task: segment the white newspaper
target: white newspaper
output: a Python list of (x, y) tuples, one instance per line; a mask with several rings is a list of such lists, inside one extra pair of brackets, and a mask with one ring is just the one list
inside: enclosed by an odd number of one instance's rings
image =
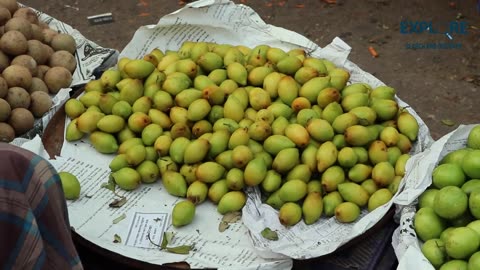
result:
[[(84, 84), (94, 78), (94, 73), (97, 68), (106, 68), (112, 66), (116, 63), (118, 53), (119, 52), (113, 49), (103, 48), (91, 41), (87, 39), (78, 31), (69, 25), (54, 18), (40, 11), (30, 8), (35, 11), (40, 21), (47, 23), (51, 29), (55, 30), (61, 33), (68, 33), (75, 39), (77, 46), (75, 57), (77, 62), (77, 67), (73, 75), (71, 87), (75, 87)], [(58, 93), (52, 96), (53, 105), (47, 113), (41, 118), (36, 120), (34, 124), (34, 128), (22, 136), (24, 138), (32, 138), (37, 134), (42, 135), (48, 123), (59, 108), (67, 101), (70, 96), (69, 94), (72, 88), (66, 88), (60, 90)]]
[[(222, 269), (291, 269), (293, 259), (306, 259), (328, 254), (353, 238), (360, 235), (377, 223), (386, 213), (394, 200), (370, 213), (363, 212), (361, 218), (353, 224), (340, 224), (333, 218), (323, 218), (315, 224), (307, 226), (302, 222), (288, 229), (279, 224), (277, 211), (269, 206), (261, 203), (258, 189), (249, 189), (247, 203), (243, 210), (242, 221), (231, 225), (223, 234), (217, 230), (222, 217), (209, 201), (198, 206), (193, 224), (177, 229), (171, 226), (170, 215), (173, 206), (179, 199), (168, 194), (163, 188), (161, 182), (143, 186), (132, 192), (119, 192), (128, 198), (126, 204), (119, 208), (112, 208), (107, 205), (116, 198), (111, 192), (99, 186), (108, 180), (108, 164), (114, 155), (103, 155), (96, 152), (88, 142), (88, 140), (71, 143), (64, 142), (61, 154), (53, 164), (57, 169), (73, 172), (79, 177), (82, 186), (81, 199), (69, 203), (69, 215), (75, 231), (95, 244), (128, 257), (156, 264), (184, 261), (197, 268), (214, 267)], [(192, 3), (177, 11), (162, 18), (157, 25), (141, 27), (120, 55), (137, 59), (156, 47), (166, 50), (177, 50), (184, 41), (188, 40), (247, 45), (251, 47), (261, 44), (267, 44), (287, 50), (293, 48), (303, 48), (313, 57), (326, 58), (351, 71), (351, 82), (367, 82), (373, 87), (380, 86), (382, 82), (347, 59), (351, 48), (337, 37), (327, 47), (321, 48), (303, 36), (288, 30), (265, 24), (251, 8), (224, 0), (204, 0)], [(195, 244), (195, 250), (188, 255), (177, 255), (161, 251), (151, 243), (159, 244), (164, 231), (176, 233), (172, 245)], [(420, 125), (420, 135), (411, 153), (418, 153), (426, 149), (432, 141), (427, 126), (407, 104), (397, 99), (401, 106), (407, 108), (417, 119)], [(278, 231), (279, 241), (266, 240), (259, 233), (266, 227)], [(124, 214), (126, 218), (115, 225), (112, 221)], [(122, 239), (122, 243), (113, 243), (115, 233)]]
[(423, 152), (412, 157), (409, 161), (407, 165), (409, 169), (405, 179), (406, 184), (404, 189), (395, 200), (395, 203), (403, 206), (400, 211), (400, 225), (394, 232), (392, 239), (392, 244), (399, 262), (398, 270), (421, 269), (435, 269), (421, 252), (421, 242), (417, 237), (414, 229), (413, 222), (414, 216), (416, 212), (416, 207), (418, 203), (417, 198), (429, 187), (432, 182), (432, 172), (442, 158), (449, 153), (455, 150), (466, 147), (466, 142), (470, 131), (475, 125), (460, 125), (457, 129), (444, 136), (432, 144), (430, 148)]

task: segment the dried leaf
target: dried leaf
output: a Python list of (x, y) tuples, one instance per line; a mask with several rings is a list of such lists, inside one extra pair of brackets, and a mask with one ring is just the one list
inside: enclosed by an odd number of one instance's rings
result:
[(227, 229), (228, 229), (230, 225), (229, 224), (228, 222), (222, 221), (219, 224), (219, 232), (223, 232)]
[(165, 250), (171, 253), (180, 254), (189, 254), (189, 251), (192, 250), (193, 246), (185, 245), (181, 245), (183, 246), (171, 247), (166, 247)]
[(263, 230), (262, 229), (261, 235), (265, 238), (269, 240), (276, 241), (278, 240), (278, 234), (274, 231), (273, 231), (268, 227)]
[(234, 211), (236, 212), (230, 212), (224, 215), (222, 219), (222, 222), (230, 223), (234, 223), (241, 219), (242, 215), (243, 214), (239, 211)]
[(105, 188), (111, 190), (113, 192), (115, 192), (115, 189), (116, 185), (112, 175), (110, 174), (108, 182), (104, 183), (101, 184), (101, 188)]
[(441, 122), (445, 125), (450, 126), (454, 126), (455, 124), (455, 122), (449, 119), (442, 119)]
[(117, 224), (118, 223), (124, 219), (126, 218), (126, 216), (124, 212), (122, 215), (118, 217), (113, 220), (113, 224)]
[(118, 208), (124, 205), (127, 201), (126, 197), (120, 197), (122, 198), (117, 198), (108, 205), (113, 208)]
[(114, 234), (114, 238), (113, 243), (121, 243), (122, 242), (121, 238), (118, 234)]
[(164, 232), (162, 240), (161, 246), (162, 250), (163, 248), (164, 250), (171, 241), (174, 235), (174, 233), (172, 232)]

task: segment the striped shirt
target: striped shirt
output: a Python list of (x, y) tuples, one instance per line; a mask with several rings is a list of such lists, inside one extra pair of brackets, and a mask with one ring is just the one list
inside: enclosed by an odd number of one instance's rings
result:
[(1, 269), (39, 269), (52, 270), (83, 269), (79, 257), (72, 240), (66, 204), (60, 179), (55, 169), (46, 160), (31, 152), (7, 143), (0, 143), (0, 261)]

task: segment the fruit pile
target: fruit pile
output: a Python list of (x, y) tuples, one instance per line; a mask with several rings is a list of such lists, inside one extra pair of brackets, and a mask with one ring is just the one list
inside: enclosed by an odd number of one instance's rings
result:
[(419, 209), (415, 215), (414, 222), (414, 227), (418, 237), (424, 242), (421, 249), (425, 256), (435, 268), (444, 270), (451, 269), (480, 269), (480, 134), (480, 126), (475, 126), (469, 133), (466, 147), (451, 152), (441, 159), (432, 174), (432, 184), (419, 198)]
[(47, 24), (39, 21), (36, 13), (28, 7), (19, 7), (16, 0), (1, 0), (0, 5), (0, 24), (1, 28), (0, 49), (0, 70), (1, 74), (0, 81), (0, 141), (9, 142), (33, 128), (35, 118), (41, 118), (52, 106), (52, 100), (49, 94), (56, 94), (59, 90), (70, 86), (72, 79), (72, 74), (76, 67), (76, 61), (74, 56), (76, 49), (75, 41), (70, 35), (59, 33), (49, 28)]
[(87, 136), (97, 152), (116, 155), (110, 163), (111, 176), (121, 189), (133, 190), (142, 183), (153, 183), (161, 177), (165, 189), (173, 196), (187, 197), (187, 201), (175, 207), (172, 214), (174, 226), (186, 225), (193, 220), (196, 205), (208, 199), (218, 205), (217, 210), (222, 214), (241, 210), (246, 202), (245, 187), (258, 186), (262, 191), (266, 203), (279, 210), (280, 223), (290, 227), (303, 219), (306, 224), (313, 224), (323, 215), (330, 217), (335, 215), (339, 222), (353, 222), (360, 216), (362, 206), (371, 211), (389, 201), (398, 189), (410, 151), (419, 131), (418, 122), (409, 112), (397, 105), (394, 88), (383, 86), (373, 89), (366, 83), (348, 84), (350, 73), (327, 60), (310, 57), (301, 48), (288, 51), (262, 44), (253, 48), (202, 42), (184, 42), (178, 51), (163, 51), (155, 49), (141, 59), (120, 58), (117, 68), (105, 71), (99, 79), (91, 81), (85, 86), (85, 93), (78, 99), (70, 99), (65, 106), (66, 114), (71, 120), (66, 129), (66, 141), (75, 141)]

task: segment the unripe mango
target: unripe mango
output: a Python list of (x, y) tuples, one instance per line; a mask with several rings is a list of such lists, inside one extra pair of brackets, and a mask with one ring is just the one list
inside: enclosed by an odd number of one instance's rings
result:
[(196, 175), (198, 180), (206, 183), (211, 183), (215, 182), (219, 180), (224, 176), (225, 172), (226, 171), (224, 167), (217, 163), (215, 162), (209, 161), (203, 163), (199, 165), (196, 171)]
[[(129, 80), (125, 82), (124, 86), (121, 88), (119, 88), (120, 92), (120, 97), (119, 99), (127, 102), (131, 105), (133, 105), (136, 100), (143, 96), (144, 90), (143, 84), (141, 80), (135, 79), (129, 79)], [(123, 82), (123, 81), (128, 79), (123, 79), (119, 84)]]
[(210, 187), (208, 191), (208, 197), (213, 203), (218, 204), (218, 203), (223, 196), (228, 192), (228, 187), (227, 183), (225, 179), (223, 179), (213, 183)]
[(97, 128), (97, 124), (99, 121), (104, 115), (103, 113), (95, 111), (86, 111), (77, 118), (77, 127), (80, 132), (86, 133), (90, 133), (96, 130)]
[(272, 164), (272, 168), (278, 172), (280, 173), (284, 173), (289, 171), (290, 170), (299, 163), (299, 152), (298, 148), (287, 148), (282, 150), (275, 156), (275, 157)]
[(387, 147), (383, 141), (377, 140), (371, 143), (368, 150), (369, 158), (370, 162), (374, 165), (377, 164), (381, 162), (388, 161), (388, 156)]
[(240, 169), (236, 168), (231, 168), (227, 173), (226, 177), (227, 185), (230, 190), (241, 190), (243, 189), (245, 185), (244, 176), (244, 171)]
[(247, 84), (247, 79), (248, 73), (245, 67), (241, 64), (237, 62), (232, 62), (234, 63), (230, 63), (227, 67), (227, 74), (228, 78), (243, 86)]
[(286, 203), (282, 205), (279, 211), (279, 220), (282, 225), (287, 226), (292, 226), (296, 224), (301, 220), (302, 216), (302, 208), (297, 204), (293, 202), (286, 202)]
[(336, 190), (337, 190), (339, 184), (345, 182), (345, 175), (344, 171), (341, 167), (337, 166), (332, 166), (328, 168), (322, 173), (321, 178), (322, 189), (327, 192), (332, 192)]
[[(318, 97), (321, 90), (327, 88), (329, 85), (330, 76), (326, 76), (324, 77), (316, 77), (311, 79), (302, 85), (299, 91), (298, 95), (307, 98), (313, 105), (316, 101), (318, 104)], [(322, 101), (323, 104), (329, 104)]]
[(267, 167), (264, 160), (261, 158), (257, 157), (248, 162), (248, 163), (245, 168), (244, 175), (244, 180), (246, 185), (251, 186), (255, 186), (260, 184), (265, 178), (267, 174)]
[(358, 205), (354, 203), (350, 202), (344, 202), (340, 204), (335, 208), (335, 217), (339, 222), (346, 223), (350, 223), (355, 221), (360, 215), (360, 209)]
[(279, 190), (279, 197), (282, 201), (287, 202), (295, 202), (300, 200), (306, 196), (307, 192), (307, 184), (303, 181), (298, 179), (294, 179), (284, 183)]
[(153, 183), (157, 181), (159, 177), (160, 174), (159, 169), (155, 162), (154, 162), (150, 160), (144, 160), (143, 162), (138, 165), (136, 169), (139, 174), (141, 175), (141, 179), (143, 183)]
[(364, 106), (368, 106), (369, 102), (369, 98), (368, 94), (364, 93), (354, 93), (343, 97), (341, 104), (344, 110), (344, 111), (348, 112), (356, 108)]
[(198, 99), (194, 101), (193, 101), (188, 108), (187, 115), (188, 120), (193, 121), (198, 121), (206, 117), (209, 113), (211, 109), (211, 105), (210, 104), (207, 100), (203, 99)]
[(323, 198), (324, 214), (328, 217), (335, 215), (335, 210), (337, 206), (343, 202), (343, 198), (342, 197), (338, 191), (334, 191), (334, 192), (327, 193)]
[(386, 99), (373, 99), (370, 106), (376, 113), (377, 114), (377, 118), (384, 121), (393, 119), (396, 115), (398, 110), (398, 105), (394, 100)]
[(298, 58), (294, 56), (286, 56), (279, 61), (276, 66), (279, 71), (280, 72), (289, 75), (294, 75), (302, 66), (302, 61)]
[(172, 211), (172, 224), (173, 226), (178, 227), (184, 226), (189, 224), (192, 222), (195, 215), (195, 206), (191, 201), (187, 200), (186, 201), (182, 201), (177, 203), (174, 207)]
[(117, 171), (112, 173), (111, 175), (113, 178), (115, 182), (121, 189), (128, 190), (133, 190), (137, 188), (140, 184), (141, 182), (141, 175), (134, 169), (128, 167), (124, 167)]
[(268, 192), (269, 193), (277, 191), (280, 188), (282, 181), (281, 175), (277, 172), (273, 170), (268, 170), (266, 175), (264, 179), (261, 184), (264, 191)]
[(121, 101), (117, 101), (113, 106), (111, 112), (114, 115), (116, 115), (121, 117), (125, 119), (129, 119), (128, 118), (132, 113), (132, 109), (130, 105), (127, 101), (119, 100)]
[(394, 88), (387, 86), (378, 86), (370, 92), (370, 97), (372, 100), (375, 99), (387, 99), (394, 100), (394, 99), (396, 92)]
[(317, 169), (319, 172), (323, 172), (337, 161), (338, 151), (336, 146), (330, 141), (326, 141), (319, 147), (316, 154), (317, 162)]
[(187, 191), (187, 200), (191, 201), (193, 204), (197, 205), (201, 203), (206, 199), (208, 192), (208, 186), (204, 183), (200, 181), (195, 181), (189, 185)]
[(227, 213), (232, 212), (238, 211), (242, 209), (246, 202), (246, 196), (244, 192), (240, 191), (231, 191), (223, 195), (223, 196), (220, 200), (217, 207), (217, 211), (221, 214), (223, 215)]
[(309, 143), (310, 139), (310, 136), (307, 130), (302, 125), (298, 124), (290, 124), (285, 128), (284, 133), (285, 131), (285, 136), (287, 137), (299, 147), (302, 148), (306, 147)]
[(102, 93), (101, 92), (93, 91), (91, 92), (87, 92), (82, 95), (79, 99), (79, 100), (85, 107), (98, 106)]
[(78, 117), (86, 111), (85, 107), (82, 102), (81, 103), (78, 99), (70, 98), (65, 104), (65, 112), (67, 116), (71, 119), (74, 119)]
[(360, 207), (367, 205), (369, 197), (369, 195), (367, 191), (362, 187), (359, 184), (351, 182), (347, 182), (349, 183), (343, 183), (338, 185), (338, 190), (342, 197), (345, 201), (352, 202), (356, 204)]
[(327, 70), (322, 60), (316, 58), (310, 57), (306, 57), (304, 61), (303, 62), (303, 66), (306, 67), (311, 67), (315, 69), (318, 73), (320, 75), (325, 75), (327, 72)]
[(90, 140), (95, 149), (99, 152), (105, 154), (109, 154), (117, 152), (118, 148), (118, 145), (116, 140), (114, 136), (108, 133), (103, 132), (99, 131), (95, 131), (90, 134)]
[(263, 141), (267, 138), (272, 134), (272, 130), (271, 125), (264, 121), (255, 121), (249, 128), (249, 135), (251, 139), (258, 141)]
[(372, 170), (372, 178), (378, 186), (383, 187), (388, 186), (393, 180), (395, 176), (395, 170), (393, 166), (387, 161), (383, 162), (381, 162), (375, 165)]
[(136, 112), (131, 115), (128, 119), (128, 126), (132, 131), (140, 133), (145, 127), (151, 123), (151, 118), (146, 114), (142, 112)]
[(334, 130), (337, 134), (344, 134), (347, 128), (351, 127), (352, 126), (357, 125), (358, 121), (358, 119), (356, 115), (352, 113), (347, 112), (340, 115), (335, 118), (332, 124), (332, 126)]
[(390, 190), (385, 188), (382, 188), (373, 193), (370, 197), (368, 203), (368, 211), (372, 211), (381, 206), (387, 203), (388, 203), (393, 196)]
[(143, 79), (150, 75), (156, 67), (151, 63), (145, 60), (141, 59), (134, 59), (136, 60), (132, 60), (125, 64), (123, 71), (127, 74), (129, 78), (138, 79)]
[(210, 144), (209, 157), (214, 158), (219, 154), (227, 149), (230, 136), (230, 132), (227, 130), (220, 130), (213, 133), (210, 138), (209, 141)]
[(238, 122), (243, 119), (244, 115), (244, 107), (240, 101), (237, 97), (230, 95), (227, 99), (224, 105), (224, 117), (232, 119)]
[(376, 113), (372, 108), (365, 106), (360, 106), (352, 109), (348, 112), (355, 114), (357, 116), (358, 120), (358, 124), (365, 126), (373, 125), (374, 124), (377, 117)]
[(187, 186), (186, 181), (183, 175), (178, 172), (172, 171), (165, 171), (162, 175), (162, 181), (163, 185), (169, 194), (179, 197), (185, 197), (187, 192)]
[(279, 98), (286, 104), (290, 106), (292, 103), (294, 99), (298, 97), (299, 87), (297, 83), (293, 77), (289, 76), (283, 76), (278, 83), (278, 87), (277, 90)]
[(417, 121), (409, 112), (405, 111), (401, 113), (400, 114), (397, 119), (398, 130), (412, 141), (416, 140), (419, 130), (419, 125)]
[(331, 124), (332, 124), (335, 118), (340, 115), (343, 114), (343, 110), (341, 106), (338, 102), (331, 102), (333, 103), (329, 103), (325, 108), (323, 108), (322, 114), (322, 118), (326, 120)]
[(239, 128), (232, 133), (229, 139), (228, 145), (228, 149), (233, 149), (237, 146), (242, 145), (248, 145), (248, 143), (250, 138), (248, 134), (248, 128)]
[(331, 126), (329, 122), (323, 119), (311, 119), (307, 124), (306, 128), (308, 132), (312, 138), (319, 142), (323, 142), (332, 140), (334, 135), (334, 131), (332, 126)]
[(350, 168), (348, 172), (348, 177), (350, 180), (354, 182), (359, 183), (367, 179), (371, 176), (372, 168), (370, 165), (362, 164), (357, 164)]
[(185, 154), (185, 150), (190, 143), (190, 139), (183, 137), (178, 137), (173, 140), (169, 148), (169, 155), (175, 163), (182, 163), (184, 162)]
[(204, 139), (197, 139), (192, 141), (185, 147), (184, 154), (184, 158), (183, 162), (186, 164), (192, 164), (200, 162), (206, 157), (210, 148), (210, 144), (208, 140)]
[(76, 118), (77, 119), (73, 119), (67, 126), (65, 134), (65, 139), (70, 142), (73, 141), (75, 141), (81, 139), (84, 135), (86, 133), (81, 132), (78, 128), (77, 123), (78, 119)]

